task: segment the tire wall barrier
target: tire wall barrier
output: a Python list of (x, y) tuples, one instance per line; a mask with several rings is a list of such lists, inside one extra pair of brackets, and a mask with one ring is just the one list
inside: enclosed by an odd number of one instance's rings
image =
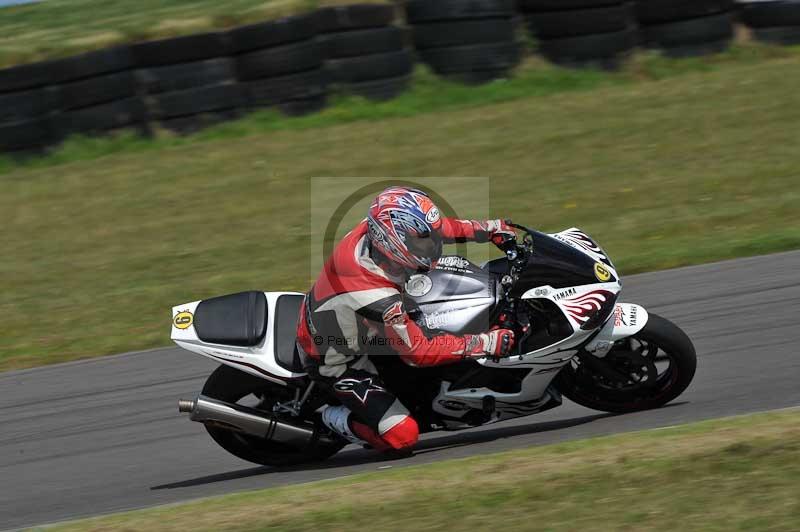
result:
[(753, 37), (758, 40), (774, 44), (791, 45), (800, 44), (800, 0), (764, 0), (757, 2), (741, 2), (739, 20), (751, 30)]
[(395, 17), (395, 9), (393, 5), (365, 4), (321, 9), (317, 14), (318, 40), (323, 49), (325, 69), (331, 83), (345, 91), (378, 101), (391, 99), (403, 92), (409, 86), (413, 67), (413, 54), (407, 45), (406, 30), (393, 24)]
[(508, 76), (509, 72), (520, 62), (522, 54), (521, 44), (516, 37), (516, 9), (515, 0), (409, 0), (406, 4), (407, 20), (413, 31), (414, 43), (421, 61), (425, 63), (437, 74), (468, 83), (479, 83)]
[(242, 105), (240, 88), (236, 81), (233, 60), (227, 56), (230, 49), (228, 35), (221, 33), (208, 33), (135, 44), (131, 47), (135, 65), (134, 76), (139, 95), (144, 104), (149, 121), (165, 129), (181, 133), (193, 132), (205, 126), (237, 117)]
[(241, 87), (244, 104), (249, 109), (275, 107), (289, 115), (302, 115), (324, 108), (327, 100), (329, 82), (323, 68), (323, 50), (317, 39), (316, 16), (311, 14), (236, 28), (230, 32), (237, 76)]
[(642, 42), (645, 47), (661, 49), (668, 55), (676, 57), (694, 56), (720, 52), (729, 47), (734, 35), (733, 18), (734, 0), (638, 0), (635, 5), (637, 19), (641, 27)]
[(633, 12), (629, 3), (623, 0), (519, 0), (519, 4), (524, 14), (526, 25), (533, 36), (538, 39), (541, 54), (553, 63), (571, 66), (594, 65), (613, 68), (628, 54), (633, 50), (637, 43), (637, 30)]
[(589, 0), (407, 0), (394, 4), (357, 4), (319, 9), (311, 13), (227, 30), (125, 45), (65, 58), (0, 69), (0, 153), (39, 153), (73, 134), (102, 135), (125, 129), (148, 135), (154, 126), (183, 134), (241, 116), (246, 111), (268, 107), (293, 116), (323, 110), (332, 91), (352, 93), (377, 101), (394, 98), (408, 88), (415, 60), (427, 65), (435, 74), (467, 83), (479, 83), (510, 76), (523, 54), (520, 36), (525, 31), (534, 38), (539, 54), (558, 65), (614, 68), (636, 47), (654, 48), (673, 56), (703, 55), (724, 50), (734, 38), (734, 19), (748, 27), (755, 39), (781, 44), (800, 44), (800, 0)]

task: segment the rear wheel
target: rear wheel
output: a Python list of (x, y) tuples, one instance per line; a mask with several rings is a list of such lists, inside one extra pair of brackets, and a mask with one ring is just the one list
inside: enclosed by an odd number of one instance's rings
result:
[[(347, 442), (323, 443), (316, 441), (303, 448), (298, 448), (252, 436), (216, 426), (206, 425), (206, 429), (216, 443), (232, 454), (244, 460), (263, 465), (276, 466), (284, 466), (322, 460), (335, 455)], [(290, 401), (294, 396), (294, 388), (284, 387), (259, 378), (222, 364), (208, 377), (201, 394), (218, 400), (255, 407), (271, 414), (273, 406), (279, 402)]]
[(652, 313), (644, 328), (634, 336), (618, 341), (605, 357), (601, 359), (589, 354), (576, 358), (559, 373), (555, 382), (559, 390), (564, 396), (581, 405), (601, 411), (624, 413), (661, 407), (677, 397), (691, 384), (696, 368), (696, 353), (691, 341), (681, 329), (671, 322)]

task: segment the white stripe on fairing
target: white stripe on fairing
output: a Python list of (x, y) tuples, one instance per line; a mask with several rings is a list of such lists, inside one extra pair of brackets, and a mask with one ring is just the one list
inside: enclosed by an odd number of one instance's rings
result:
[(381, 419), (378, 426), (378, 431), (379, 435), (383, 435), (405, 419), (409, 414), (409, 412), (403, 404), (398, 400), (396, 399)]

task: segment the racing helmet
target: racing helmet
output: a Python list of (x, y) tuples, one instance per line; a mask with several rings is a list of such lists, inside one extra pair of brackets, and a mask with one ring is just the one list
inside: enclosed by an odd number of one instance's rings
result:
[(378, 194), (368, 212), (368, 234), (373, 247), (388, 259), (398, 265), (414, 271), (427, 271), (435, 267), (442, 253), (442, 239), (441, 232), (442, 222), (440, 212), (429, 196), (421, 190), (405, 187), (391, 187)]

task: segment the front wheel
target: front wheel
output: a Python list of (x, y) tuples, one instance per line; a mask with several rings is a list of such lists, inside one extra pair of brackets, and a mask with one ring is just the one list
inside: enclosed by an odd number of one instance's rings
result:
[[(206, 429), (214, 441), (230, 453), (244, 460), (263, 465), (274, 466), (286, 466), (326, 459), (339, 451), (347, 443), (343, 440), (328, 443), (316, 441), (304, 448), (298, 448), (241, 433), (213, 425), (206, 425)], [(243, 372), (229, 366), (221, 365), (208, 378), (203, 388), (202, 395), (227, 402), (256, 407), (270, 412), (273, 405), (280, 401), (288, 401), (292, 398), (294, 389), (278, 385)]]
[(661, 407), (679, 396), (691, 384), (696, 368), (696, 354), (692, 342), (682, 330), (667, 319), (651, 313), (645, 327), (634, 336), (617, 341), (605, 357), (598, 358), (590, 354), (575, 357), (556, 377), (555, 383), (560, 392), (569, 399), (583, 406), (597, 410), (618, 413), (624, 413)]

